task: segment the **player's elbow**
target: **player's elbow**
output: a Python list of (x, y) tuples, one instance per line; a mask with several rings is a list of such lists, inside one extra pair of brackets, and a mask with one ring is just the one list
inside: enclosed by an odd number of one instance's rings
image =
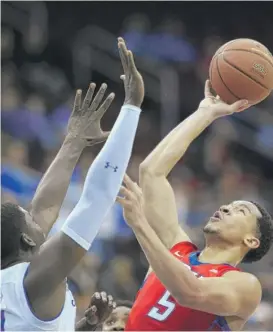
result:
[(139, 175), (140, 181), (150, 181), (154, 178), (156, 178), (164, 175), (164, 173), (154, 165), (149, 162), (145, 160), (141, 163), (139, 167)]
[(153, 173), (152, 165), (148, 162), (145, 160), (140, 164), (139, 169), (139, 175), (143, 177), (144, 176), (152, 175)]
[(183, 298), (182, 295), (177, 301), (180, 305), (196, 310), (204, 311), (222, 316), (228, 316), (237, 314), (239, 309), (238, 304), (236, 301), (236, 297), (231, 295), (228, 296), (223, 293), (223, 294), (212, 295), (205, 291), (200, 289), (195, 291), (197, 292), (188, 295)]
[(182, 306), (186, 306), (191, 307), (195, 304), (201, 301), (204, 301), (205, 295), (202, 291), (201, 289), (196, 288), (192, 289), (188, 288), (186, 289), (181, 289), (176, 292), (173, 293), (173, 296), (178, 303)]

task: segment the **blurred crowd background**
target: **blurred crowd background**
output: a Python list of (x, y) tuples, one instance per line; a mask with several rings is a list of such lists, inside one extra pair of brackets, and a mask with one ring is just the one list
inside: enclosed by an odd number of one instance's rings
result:
[[(124, 93), (119, 77), (122, 72), (115, 39), (120, 35), (126, 39), (129, 48), (134, 52), (137, 65), (143, 75), (146, 86), (146, 97), (133, 155), (128, 172), (137, 181), (139, 164), (168, 131), (195, 110), (203, 95), (203, 84), (208, 75), (208, 68), (211, 58), (218, 47), (230, 39), (242, 37), (257, 39), (273, 51), (273, 22), (269, 4), (265, 2), (165, 2), (119, 2), (2, 2), (1, 64), (2, 146), (1, 178), (2, 184), (2, 201), (11, 200), (27, 207), (44, 172), (54, 157), (63, 139), (76, 88), (86, 89), (91, 80), (99, 84), (106, 81), (110, 91), (116, 92), (116, 100), (106, 116), (103, 125), (106, 130), (110, 129), (122, 104)], [(172, 173), (170, 179), (175, 191), (181, 224), (197, 244), (203, 245), (202, 228), (208, 217), (222, 204), (239, 198), (256, 200), (265, 205), (269, 211), (273, 213), (273, 95), (261, 104), (244, 113), (217, 121), (195, 142)], [(125, 224), (120, 207), (115, 205), (105, 222), (98, 237), (89, 254), (70, 276), (70, 285), (77, 299), (80, 317), (94, 290), (105, 290), (117, 298), (133, 300), (138, 288), (146, 273), (147, 263), (131, 231)], [(246, 270), (254, 272), (261, 280), (263, 287), (263, 300), (257, 311), (248, 323), (247, 330), (273, 330), (273, 250), (259, 263), (243, 266)], [(86, 149), (75, 170), (59, 219), (52, 232), (56, 232), (79, 198), (87, 169), (101, 147)]]

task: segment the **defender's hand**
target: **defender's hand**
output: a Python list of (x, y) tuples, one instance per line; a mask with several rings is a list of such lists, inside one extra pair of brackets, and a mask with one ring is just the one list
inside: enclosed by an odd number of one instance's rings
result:
[(217, 118), (239, 112), (243, 111), (253, 105), (249, 104), (247, 100), (240, 100), (230, 105), (227, 104), (222, 101), (219, 96), (214, 96), (212, 92), (211, 84), (209, 80), (207, 80), (205, 84), (205, 90), (204, 92), (205, 96), (204, 100), (202, 100), (199, 106), (199, 109), (207, 109), (207, 112), (210, 112), (211, 116), (216, 119)]
[(97, 292), (93, 294), (93, 295), (89, 306), (85, 312), (85, 316), (88, 324), (91, 325), (95, 325), (99, 324), (103, 322), (108, 318), (112, 311), (116, 306), (116, 304), (113, 299), (112, 295), (108, 295), (104, 292), (98, 293), (100, 292)]
[(133, 182), (128, 175), (125, 175), (124, 182), (125, 186), (122, 186), (119, 193), (122, 196), (118, 196), (116, 200), (118, 202), (122, 205), (124, 217), (128, 225), (132, 227), (136, 226), (142, 222), (146, 221), (144, 210), (144, 205), (142, 191), (137, 183)]
[(102, 142), (106, 140), (110, 132), (103, 132), (100, 123), (101, 119), (111, 104), (115, 97), (114, 93), (109, 94), (102, 104), (101, 103), (105, 94), (107, 88), (107, 84), (102, 84), (99, 90), (93, 99), (93, 97), (96, 86), (96, 83), (91, 83), (88, 90), (83, 103), (81, 101), (82, 91), (77, 89), (73, 110), (69, 120), (68, 127), (68, 135), (73, 137), (78, 138), (84, 141), (86, 145), (93, 145)]
[(135, 65), (133, 56), (132, 52), (127, 49), (125, 42), (120, 36), (118, 39), (118, 47), (121, 61), (124, 73), (121, 77), (124, 83), (125, 93), (125, 99), (124, 104), (128, 104), (140, 107), (143, 101), (144, 97), (144, 83), (141, 75), (138, 71)]

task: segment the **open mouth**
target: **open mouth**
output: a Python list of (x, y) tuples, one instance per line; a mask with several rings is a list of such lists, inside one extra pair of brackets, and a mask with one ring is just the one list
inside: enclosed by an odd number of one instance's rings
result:
[(222, 216), (220, 211), (216, 211), (210, 219), (214, 221), (218, 221), (222, 220)]

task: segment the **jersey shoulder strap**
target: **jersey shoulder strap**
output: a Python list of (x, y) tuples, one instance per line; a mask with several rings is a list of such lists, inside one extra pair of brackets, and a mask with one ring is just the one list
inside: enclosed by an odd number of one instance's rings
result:
[(171, 252), (174, 253), (178, 252), (181, 255), (187, 255), (198, 250), (198, 248), (192, 243), (188, 241), (184, 241), (186, 242), (180, 242), (176, 244), (171, 248)]
[(217, 269), (218, 271), (218, 275), (219, 277), (224, 275), (224, 274), (228, 272), (235, 271), (242, 272), (242, 270), (238, 268), (227, 264), (222, 264), (224, 265), (219, 265)]
[[(14, 307), (15, 305), (17, 314), (25, 325), (32, 327), (38, 330), (57, 330), (59, 322), (59, 316), (52, 320), (46, 321), (40, 320), (35, 314), (32, 310), (31, 305), (29, 302), (26, 291), (24, 285), (24, 279), (28, 271), (29, 263), (20, 263), (15, 265), (1, 271), (2, 283), (2, 288), (5, 288), (4, 284), (8, 284), (12, 283), (14, 287), (7, 287), (7, 294), (3, 294), (3, 296), (8, 296), (9, 300), (10, 306)], [(7, 311), (10, 308), (6, 308)]]

